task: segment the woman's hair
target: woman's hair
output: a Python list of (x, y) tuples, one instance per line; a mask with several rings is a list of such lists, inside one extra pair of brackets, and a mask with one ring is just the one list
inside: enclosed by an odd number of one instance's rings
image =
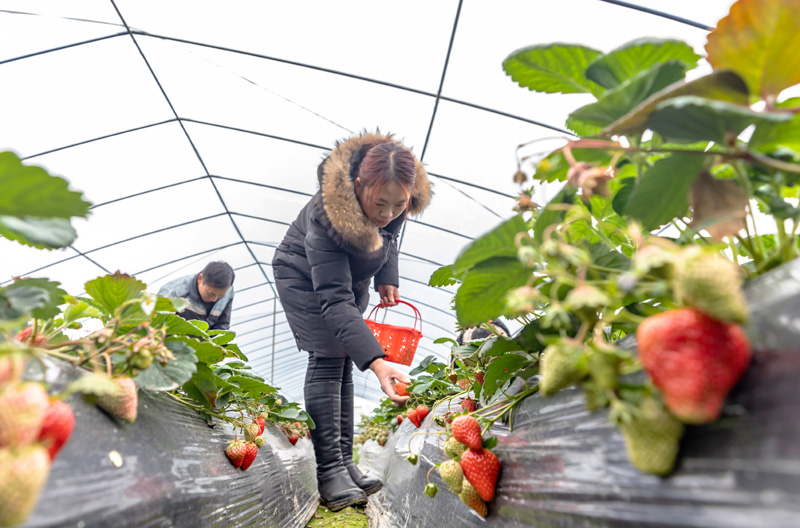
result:
[(364, 153), (356, 172), (361, 181), (363, 198), (369, 198), (380, 193), (384, 186), (392, 181), (398, 184), (405, 190), (407, 204), (406, 213), (411, 201), (410, 194), (415, 184), (416, 172), (416, 162), (412, 153), (406, 148), (391, 142), (367, 145), (362, 147)]

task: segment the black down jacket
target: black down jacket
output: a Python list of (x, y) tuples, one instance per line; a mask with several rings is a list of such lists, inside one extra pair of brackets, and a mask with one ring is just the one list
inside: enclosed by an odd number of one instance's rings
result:
[[(399, 285), (396, 240), (404, 220), (401, 216), (382, 229), (370, 222), (361, 208), (355, 192), (354, 181), (364, 149), (358, 150), (363, 145), (376, 142), (398, 142), (390, 136), (379, 134), (363, 134), (340, 142), (318, 168), (320, 189), (301, 211), (277, 249), (272, 263), (277, 289), (289, 323), (300, 349), (313, 352), (319, 357), (350, 357), (359, 370), (366, 370), (372, 361), (386, 355), (362, 318), (368, 304), (370, 281), (374, 277), (376, 287), (382, 284)], [(431, 197), (430, 184), (422, 164), (417, 160), (417, 172), (409, 212), (418, 215), (428, 206)]]

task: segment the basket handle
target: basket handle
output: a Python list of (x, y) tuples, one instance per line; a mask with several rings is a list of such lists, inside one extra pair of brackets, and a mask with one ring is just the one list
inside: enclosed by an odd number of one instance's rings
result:
[[(421, 314), (417, 308), (409, 302), (403, 300), (399, 300), (396, 302), (400, 303), (405, 304), (411, 307), (414, 311), (415, 315), (415, 319), (414, 323), (413, 328), (416, 329), (417, 321), (419, 318), (420, 331), (421, 333), (421, 329), (422, 319)], [(380, 304), (373, 307), (370, 313), (367, 317), (367, 319), (371, 318), (380, 307)]]

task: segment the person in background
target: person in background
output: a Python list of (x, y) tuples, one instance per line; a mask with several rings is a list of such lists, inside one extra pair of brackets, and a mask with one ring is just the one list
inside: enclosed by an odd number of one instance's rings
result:
[(159, 289), (158, 294), (164, 297), (177, 297), (182, 298), (189, 304), (185, 310), (176, 314), (187, 320), (203, 320), (209, 324), (209, 330), (228, 330), (230, 326), (231, 315), (234, 293), (233, 283), (235, 276), (233, 269), (228, 263), (221, 261), (209, 262), (200, 273), (181, 277), (168, 282)]
[(379, 479), (364, 476), (353, 461), (354, 409), (353, 364), (361, 371), (369, 369), (375, 373), (383, 390), (396, 405), (404, 405), (409, 396), (399, 396), (394, 387), (394, 380), (409, 382), (408, 378), (385, 361), (383, 349), (364, 321), (363, 314), (368, 305), (370, 284), (373, 279), (383, 307), (395, 305), (399, 299), (398, 250), (396, 241), (408, 214), (420, 214), (430, 202), (430, 184), (423, 166), (408, 149), (390, 135), (364, 133), (339, 143), (318, 168), (319, 190), (301, 211), (277, 249), (272, 263), (277, 290), (299, 349), (308, 352), (308, 366), (304, 385), (305, 408), (317, 426), (311, 433), (317, 465), (318, 488), (323, 503), (334, 512), (351, 505), (366, 503), (366, 495), (378, 491), (383, 485)]

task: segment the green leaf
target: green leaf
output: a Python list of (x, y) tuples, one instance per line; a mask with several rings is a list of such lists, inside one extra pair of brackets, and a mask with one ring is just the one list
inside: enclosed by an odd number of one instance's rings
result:
[(244, 375), (237, 375), (227, 379), (228, 383), (234, 384), (239, 387), (240, 391), (245, 393), (252, 397), (258, 397), (263, 393), (271, 393), (276, 391), (275, 388), (267, 384), (260, 378), (254, 375), (242, 376)]
[(450, 343), (457, 346), (457, 342), (454, 340), (450, 338), (445, 337), (441, 337), (434, 340), (434, 344), (439, 344)]
[[(569, 166), (564, 157), (562, 149), (558, 149), (550, 154), (537, 164), (535, 173), (533, 179), (540, 181), (552, 182), (557, 181), (565, 181)], [(610, 162), (611, 158), (610, 154), (606, 151), (599, 149), (580, 149), (576, 148), (571, 150), (572, 154), (576, 160), (591, 163), (605, 164), (606, 165)]]
[(191, 379), (197, 368), (197, 358), (193, 349), (183, 342), (168, 338), (163, 344), (173, 353), (176, 359), (170, 361), (165, 365), (155, 360), (150, 366), (133, 378), (137, 385), (148, 390), (169, 391), (181, 386)]
[(523, 349), (515, 339), (502, 336), (492, 336), (484, 341), (479, 348), (480, 354), (488, 357), (491, 356), (498, 356), (513, 351), (520, 351)]
[(620, 270), (628, 270), (631, 266), (631, 262), (629, 258), (620, 252), (615, 250), (610, 249), (606, 244), (594, 243), (587, 246), (592, 257), (592, 261), (598, 266)]
[(700, 56), (696, 54), (691, 46), (682, 41), (666, 39), (639, 39), (627, 43), (607, 54), (598, 56), (588, 67), (586, 71), (586, 77), (607, 88), (614, 88), (643, 71), (657, 64), (672, 61), (678, 61), (684, 64), (687, 71), (695, 67)]
[(496, 257), (480, 263), (470, 269), (456, 294), (455, 303), (458, 322), (463, 326), (474, 326), (493, 319), (503, 314), (505, 310), (505, 297), (510, 290), (524, 285), (531, 276), (531, 270), (520, 263), (516, 258), (502, 257)]
[(78, 235), (72, 226), (69, 219), (57, 218), (49, 218), (0, 216), (0, 235), (25, 245), (41, 249), (57, 249), (66, 247), (73, 243)]
[(202, 320), (196, 319), (192, 320), (188, 320), (187, 322), (192, 325), (204, 332), (208, 330), (209, 326), (208, 322)]
[(219, 388), (216, 382), (217, 378), (205, 362), (199, 361), (197, 364), (197, 369), (191, 380), (186, 384), (193, 384), (201, 395), (203, 400), (198, 402), (205, 405), (204, 401), (209, 409), (213, 409), (216, 403)]
[(204, 407), (209, 410), (213, 410), (213, 406), (198, 387), (193, 378), (185, 383), (181, 388), (184, 393), (196, 403)]
[(562, 208), (556, 208), (552, 206), (565, 205), (570, 205), (574, 203), (577, 192), (577, 188), (566, 184), (559, 192), (545, 207), (540, 213), (536, 219), (534, 225), (534, 237), (537, 242), (542, 242), (543, 238), (544, 232), (549, 226), (563, 222), (568, 212)]
[(191, 337), (185, 336), (174, 337), (174, 339), (182, 342), (193, 348), (197, 357), (198, 361), (208, 364), (215, 364), (225, 358), (225, 349), (211, 342), (205, 341), (199, 341)]
[(89, 318), (98, 318), (100, 315), (99, 311), (95, 308), (80, 300), (76, 299), (70, 303), (64, 311), (64, 321), (68, 323), (76, 321), (80, 319)]
[(776, 96), (784, 89), (800, 83), (800, 56), (797, 52), (800, 47), (800, 19), (797, 0), (740, 0), (733, 5), (729, 15), (719, 21), (716, 28), (708, 36), (706, 47), (709, 62), (715, 70), (728, 69), (737, 71), (746, 81), (752, 93), (766, 99), (770, 96)]
[(483, 449), (488, 449), (490, 450), (497, 446), (498, 441), (497, 437), (493, 436), (487, 436), (487, 437), (483, 439), (482, 446)]
[(290, 407), (282, 409), (278, 415), (279, 417), (291, 420), (297, 419), (300, 413), (300, 409), (294, 407)]
[(505, 354), (493, 360), (486, 371), (483, 388), (484, 394), (489, 397), (507, 380), (514, 376), (520, 370), (530, 365), (533, 361), (529, 358), (523, 355), (517, 354)]
[(744, 105), (748, 104), (749, 94), (746, 84), (736, 73), (728, 71), (719, 71), (689, 82), (669, 86), (660, 92), (656, 93), (606, 128), (602, 134), (607, 135), (616, 135), (631, 132), (640, 132), (646, 129), (648, 120), (652, 113), (661, 102), (674, 98), (687, 95), (695, 95), (710, 99)]
[(612, 205), (615, 212), (620, 215), (624, 215), (631, 196), (636, 186), (636, 179), (632, 178), (627, 178), (620, 180), (620, 187), (612, 201)]
[(627, 80), (615, 88), (604, 93), (597, 102), (582, 107), (571, 113), (569, 117), (589, 124), (601, 127), (608, 126), (635, 108), (648, 98), (659, 91), (683, 79), (686, 71), (683, 63), (675, 61), (657, 64)]
[(490, 231), (475, 239), (462, 250), (453, 265), (454, 270), (459, 273), (463, 273), (478, 263), (496, 257), (512, 257), (516, 258), (517, 250), (515, 239), (519, 233), (528, 231), (528, 227), (521, 215), (517, 215), (501, 223)]
[(212, 330), (207, 332), (213, 342), (218, 345), (225, 345), (231, 342), (235, 338), (236, 334), (235, 332), (228, 330)]
[(687, 154), (677, 154), (658, 160), (639, 180), (626, 209), (626, 215), (641, 222), (645, 231), (649, 231), (669, 222), (674, 218), (683, 216), (688, 208), (688, 195), (690, 187), (702, 170), (705, 160), (703, 156)]
[(117, 272), (112, 275), (105, 275), (85, 283), (85, 290), (107, 313), (112, 314), (127, 301), (138, 298), (142, 295), (146, 287), (144, 283), (129, 275)]
[(585, 72), (588, 65), (602, 52), (585, 46), (574, 44), (546, 44), (532, 46), (516, 50), (503, 61), (503, 70), (518, 84), (533, 91), (548, 93), (591, 93), (596, 96), (603, 92), (603, 88), (586, 77)]
[(50, 298), (47, 291), (40, 288), (27, 286), (18, 288), (11, 292), (4, 290), (0, 290), (0, 320), (14, 320), (19, 318), (37, 308), (45, 306)]
[(683, 96), (660, 102), (648, 120), (648, 126), (665, 138), (678, 143), (691, 143), (697, 141), (714, 141), (721, 144), (730, 144), (748, 125), (769, 122), (775, 123), (791, 121), (791, 114), (781, 113), (755, 112), (747, 107), (721, 101), (716, 101), (695, 96)]
[(461, 276), (457, 275), (454, 270), (452, 265), (446, 265), (439, 268), (432, 273), (428, 285), (434, 287), (441, 287), (450, 286), (459, 283), (461, 280)]
[[(33, 297), (40, 299), (40, 293), (33, 291), (21, 295), (27, 299), (24, 303), (26, 307), (25, 312), (38, 319), (49, 319), (55, 317), (61, 313), (59, 306), (64, 303), (66, 292), (60, 288), (60, 283), (44, 278), (26, 278), (18, 280), (6, 287), (6, 293), (13, 306), (17, 307), (16, 302), (23, 302), (14, 292), (18, 288), (32, 288), (35, 290), (43, 290), (46, 294), (46, 298), (41, 305), (40, 300), (34, 301)], [(30, 302), (35, 302), (36, 306), (32, 306)]]
[(603, 127), (589, 124), (569, 116), (567, 119), (565, 125), (569, 130), (573, 132), (578, 136), (582, 138), (597, 136), (602, 133)]
[(166, 324), (166, 333), (172, 335), (197, 336), (208, 340), (208, 335), (198, 328), (176, 314), (168, 313), (160, 313), (154, 317), (152, 325), (155, 327), (160, 327)]
[(244, 361), (248, 360), (246, 356), (241, 351), (237, 345), (233, 343), (228, 343), (230, 344), (224, 346), (225, 350), (229, 353), (226, 353), (226, 357), (236, 357)]
[[(749, 149), (767, 153), (772, 152), (780, 147), (784, 147), (792, 150), (797, 153), (800, 153), (800, 112), (794, 115), (791, 121), (777, 123), (771, 122), (766, 122), (758, 124), (749, 141), (748, 146)], [(789, 99), (777, 105), (778, 108), (796, 108), (800, 107), (800, 97)]]
[(0, 152), (0, 187), (3, 191), (0, 195), (0, 216), (56, 218), (86, 217), (91, 204), (83, 200), (81, 193), (68, 190), (68, 182), (62, 178), (49, 175), (42, 167), (23, 165), (21, 159), (11, 152)]
[(426, 371), (429, 366), (435, 362), (436, 356), (430, 355), (425, 358), (413, 369), (409, 372), (409, 376), (416, 376)]
[(182, 298), (176, 298), (158, 297), (156, 301), (155, 310), (157, 312), (183, 312), (188, 306), (188, 302)]

